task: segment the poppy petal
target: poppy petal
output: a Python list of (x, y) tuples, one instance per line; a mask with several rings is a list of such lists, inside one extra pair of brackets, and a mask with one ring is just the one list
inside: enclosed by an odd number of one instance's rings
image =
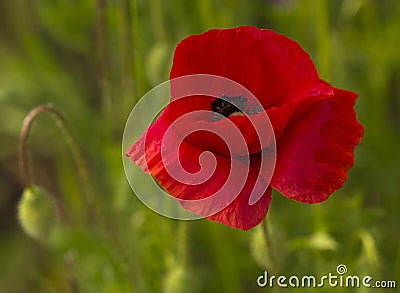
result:
[(250, 154), (259, 153), (262, 148), (266, 148), (274, 143), (274, 134), (272, 126), (266, 113), (262, 112), (248, 116), (234, 116), (216, 121), (208, 121), (200, 119), (198, 115), (187, 115), (176, 121), (172, 126), (177, 135), (185, 137), (185, 141), (193, 146), (201, 149), (210, 151), (216, 154), (226, 157), (232, 157), (247, 156)]
[(277, 160), (271, 185), (286, 197), (305, 203), (317, 203), (326, 200), (332, 192), (342, 187), (347, 178), (348, 171), (354, 165), (354, 149), (361, 141), (363, 134), (363, 126), (359, 124), (353, 107), (357, 97), (355, 93), (334, 88), (334, 96), (328, 99), (321, 99), (311, 110), (309, 104), (299, 104), (287, 122), (283, 133), (277, 143)]
[(268, 211), (271, 200), (272, 189), (270, 185), (257, 203), (253, 205), (249, 205), (249, 199), (248, 192), (251, 192), (252, 186), (251, 184), (254, 183), (255, 178), (251, 177), (245, 187), (245, 191), (240, 194), (230, 205), (220, 212), (207, 218), (214, 221), (227, 225), (231, 227), (240, 229), (246, 231), (260, 224), (265, 217)]
[(277, 107), (273, 107), (266, 110), (266, 112), (272, 125), (274, 131), (275, 139), (278, 140), (282, 134), (286, 127), (288, 122), (293, 119), (292, 116), (299, 113), (302, 115), (311, 109), (322, 100), (328, 99), (333, 96), (333, 88), (328, 84), (322, 81), (320, 82), (311, 94), (305, 97), (300, 98), (289, 102), (281, 106)]
[[(302, 49), (298, 43), (274, 31), (250, 26), (243, 26), (230, 29), (214, 29), (199, 35), (190, 36), (179, 43), (175, 51), (172, 69), (170, 75), (170, 79), (186, 75), (197, 74), (211, 74), (228, 78), (239, 83), (248, 89), (258, 98), (265, 109), (284, 104), (290, 101), (304, 96), (313, 91), (319, 80), (317, 72), (308, 54)], [(206, 107), (207, 103), (201, 103), (198, 99), (197, 103), (189, 103), (190, 99), (179, 104), (173, 112), (178, 113), (187, 107), (187, 112), (194, 111), (196, 107)]]
[[(127, 152), (128, 157), (146, 172), (151, 174), (173, 197), (177, 198), (184, 208), (196, 214), (232, 227), (247, 230), (260, 223), (267, 213), (271, 197), (271, 189), (265, 180), (259, 178), (256, 162), (250, 162), (250, 166), (237, 159), (233, 159), (211, 154), (184, 141), (170, 130), (170, 124), (166, 118), (169, 107), (165, 109), (161, 115), (145, 132), (136, 143), (131, 146)], [(261, 198), (253, 205), (249, 205), (249, 198), (254, 193), (262, 194)], [(181, 165), (184, 170), (180, 170)]]

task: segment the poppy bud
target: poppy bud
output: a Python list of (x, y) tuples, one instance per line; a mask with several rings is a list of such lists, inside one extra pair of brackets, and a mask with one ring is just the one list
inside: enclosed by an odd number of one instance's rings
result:
[(41, 241), (45, 240), (53, 230), (57, 221), (56, 206), (51, 196), (44, 190), (35, 185), (34, 186), (30, 186), (25, 189), (18, 205), (18, 215), (19, 221), (24, 231), (31, 237)]
[(151, 48), (148, 52), (145, 61), (146, 66), (145, 67), (145, 73), (148, 80), (152, 83), (156, 84), (164, 80), (164, 76), (168, 76), (168, 72), (166, 64), (170, 58), (167, 45), (161, 42)]
[(326, 232), (318, 232), (314, 234), (308, 239), (308, 243), (309, 247), (315, 250), (330, 250), (334, 251), (338, 250), (339, 246), (338, 242), (329, 234)]
[(194, 280), (194, 276), (184, 268), (178, 265), (178, 266), (172, 268), (167, 274), (164, 280), (163, 285), (163, 293), (174, 293), (193, 292), (197, 292), (196, 280)]
[(268, 250), (268, 246), (266, 242), (264, 234), (261, 228), (256, 228), (258, 229), (255, 229), (252, 235), (250, 245), (252, 255), (257, 264), (261, 267), (266, 268), (270, 266), (270, 263)]
[(285, 244), (287, 241), (284, 235), (274, 226), (270, 226), (270, 231), (267, 236), (269, 240), (266, 239), (265, 231), (259, 226), (252, 233), (250, 241), (250, 250), (254, 260), (261, 267), (272, 271), (279, 270), (282, 264), (285, 260), (287, 256), (287, 248)]

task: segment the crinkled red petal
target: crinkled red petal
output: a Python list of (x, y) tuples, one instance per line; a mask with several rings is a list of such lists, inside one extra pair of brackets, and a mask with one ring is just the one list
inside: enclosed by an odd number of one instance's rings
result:
[[(211, 74), (228, 78), (239, 83), (251, 91), (259, 100), (265, 109), (282, 105), (312, 92), (319, 81), (317, 72), (308, 54), (295, 42), (282, 35), (271, 30), (261, 29), (250, 26), (243, 26), (230, 29), (214, 29), (199, 35), (190, 36), (179, 43), (175, 51), (170, 77), (171, 79), (185, 75), (198, 74)], [(173, 108), (172, 115), (178, 117), (186, 113), (201, 109), (210, 109), (209, 101), (204, 97), (194, 97), (180, 100)]]
[(293, 115), (304, 115), (310, 110), (314, 108), (316, 104), (323, 100), (331, 98), (333, 95), (333, 88), (328, 84), (322, 81), (320, 81), (315, 88), (313, 92), (309, 95), (289, 102), (278, 107), (273, 107), (266, 110), (268, 116), (272, 125), (274, 131), (275, 139), (278, 141), (283, 132), (286, 128), (287, 124), (292, 118)]
[(354, 163), (354, 148), (360, 143), (363, 136), (363, 127), (358, 121), (353, 107), (357, 97), (355, 93), (334, 88), (334, 96), (327, 99), (317, 100), (313, 104), (309, 99), (304, 103), (299, 103), (285, 123), (285, 127), (277, 143), (277, 159), (274, 173), (271, 184), (274, 188), (287, 197), (304, 203), (317, 203), (326, 200), (332, 192), (342, 187), (348, 176), (348, 172)]
[[(164, 139), (170, 124), (166, 117), (169, 107), (161, 115), (129, 149), (126, 155), (146, 172), (151, 174), (172, 196), (178, 199), (184, 208), (201, 216), (206, 215), (208, 219), (219, 222), (238, 229), (247, 230), (260, 223), (267, 213), (271, 197), (271, 189), (265, 181), (259, 178), (257, 161), (251, 162), (250, 168), (238, 160), (215, 155), (216, 166), (209, 178), (202, 183), (192, 185), (189, 176), (202, 170), (199, 161), (203, 163), (204, 171), (212, 165), (212, 160), (201, 158), (204, 150), (197, 148), (186, 142), (181, 142), (181, 138), (172, 132)], [(259, 201), (253, 205), (249, 205), (249, 199), (252, 193), (263, 193)], [(180, 162), (188, 175), (178, 171)], [(167, 171), (172, 171), (178, 174), (179, 181)], [(208, 176), (200, 175), (194, 179), (201, 181)], [(225, 208), (219, 211), (219, 206), (225, 205), (230, 202)], [(211, 197), (218, 192), (220, 193), (220, 197)], [(231, 166), (235, 166), (235, 171), (231, 172)], [(231, 198), (234, 194), (239, 194), (235, 199)], [(210, 214), (210, 210), (218, 212)], [(227, 184), (228, 177), (232, 176)], [(175, 153), (178, 148), (179, 154)]]

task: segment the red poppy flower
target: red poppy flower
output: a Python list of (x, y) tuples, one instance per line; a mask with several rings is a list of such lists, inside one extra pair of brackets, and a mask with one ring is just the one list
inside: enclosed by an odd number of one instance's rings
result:
[[(182, 206), (192, 212), (232, 227), (247, 230), (259, 224), (266, 215), (271, 199), (271, 186), (287, 197), (305, 203), (320, 203), (346, 182), (348, 172), (354, 163), (354, 148), (362, 141), (363, 127), (358, 122), (353, 108), (357, 97), (355, 93), (335, 88), (320, 80), (316, 69), (307, 53), (295, 42), (273, 31), (246, 26), (229, 29), (215, 29), (199, 35), (190, 36), (179, 43), (175, 52), (170, 79), (196, 74), (205, 74), (219, 76), (232, 80), (247, 88), (255, 98), (235, 90), (228, 94), (224, 92), (217, 98), (201, 94), (189, 96), (181, 99), (174, 99), (174, 94), (182, 89), (171, 87), (172, 100), (161, 115), (127, 151), (127, 156), (152, 176), (174, 197), (182, 201)], [(273, 136), (268, 130), (265, 114), (267, 114), (273, 129), (276, 143), (276, 161), (273, 176), (264, 168), (263, 153), (272, 146)], [(219, 137), (221, 133), (233, 135), (232, 124), (242, 136), (243, 143), (231, 145)], [(174, 123), (189, 113), (199, 113), (204, 111), (206, 115), (189, 117), (176, 127)], [(211, 207), (222, 203), (223, 208), (215, 213), (209, 214)], [(217, 193), (221, 196), (217, 203), (206, 200)], [(176, 180), (171, 171), (180, 173), (185, 180)], [(212, 169), (212, 173), (206, 176), (203, 169)], [(248, 157), (248, 167), (242, 158)], [(254, 194), (259, 201), (250, 200)], [(236, 175), (230, 176), (233, 169)], [(261, 139), (259, 131), (264, 132)]]

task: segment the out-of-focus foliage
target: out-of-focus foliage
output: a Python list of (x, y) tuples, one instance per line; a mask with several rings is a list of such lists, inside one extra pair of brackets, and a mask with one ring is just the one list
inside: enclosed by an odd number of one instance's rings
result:
[[(0, 0), (0, 231), (0, 292), (259, 292), (255, 281), (269, 263), (267, 249), (260, 226), (249, 232), (241, 232), (206, 220), (186, 223), (187, 239), (182, 234), (179, 223), (151, 212), (136, 199), (126, 181), (121, 160), (121, 138), (125, 120), (137, 100), (150, 88), (167, 79), (175, 46), (183, 37), (217, 27), (229, 27), (247, 24), (276, 30), (299, 42), (315, 62), (322, 78), (338, 87), (352, 90), (360, 94), (356, 107), (359, 118), (365, 127), (365, 138), (356, 151), (356, 163), (344, 188), (338, 191), (325, 203), (315, 206), (299, 204), (274, 193), (269, 214), (273, 251), (279, 272), (285, 276), (313, 274), (319, 276), (335, 272), (338, 264), (345, 263), (352, 275), (370, 275), (377, 279), (397, 279), (400, 275), (400, 235), (398, 212), (400, 208), (400, 53), (400, 2), (388, 0), (303, 0), (212, 1), (156, 0), (24, 0), (12, 1)], [(32, 239), (20, 228), (17, 217), (17, 206), (25, 187), (18, 172), (17, 151), (20, 130), (24, 116), (36, 105), (49, 102), (61, 109), (74, 129), (85, 155), (102, 217), (97, 217), (83, 199), (81, 185), (62, 135), (51, 119), (44, 115), (36, 121), (29, 140), (32, 168), (36, 182), (54, 196), (57, 203), (60, 223), (57, 230), (45, 244)], [(347, 292), (346, 288), (324, 288), (328, 292)]]

